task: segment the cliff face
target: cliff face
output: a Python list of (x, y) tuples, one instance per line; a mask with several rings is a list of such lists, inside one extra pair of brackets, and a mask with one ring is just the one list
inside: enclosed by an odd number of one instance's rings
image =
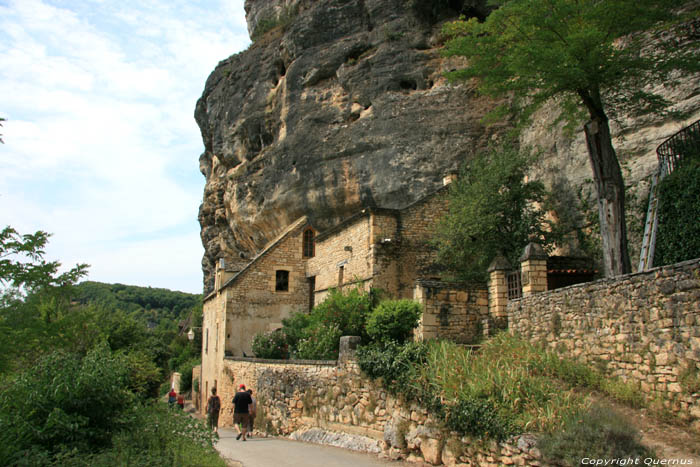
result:
[[(458, 14), (454, 9), (421, 14), (410, 5), (432, 3), (413, 0), (247, 0), (245, 5), (250, 36), (259, 38), (249, 49), (220, 62), (210, 76), (194, 113), (206, 147), (199, 164), (206, 182), (199, 218), (205, 253), (202, 262), (205, 292), (213, 287), (213, 270), (220, 257), (230, 262), (244, 262), (298, 217), (307, 214), (321, 230), (365, 206), (401, 208), (440, 187), (444, 176), (457, 171), (464, 161), (483, 148), (502, 129), (482, 126), (480, 120), (495, 104), (475, 94), (470, 84), (449, 85), (442, 74), (464, 63), (439, 56), (439, 15)], [(574, 187), (590, 176), (584, 144), (537, 124), (523, 139), (528, 142), (544, 143), (547, 154), (536, 175), (554, 180), (548, 167), (559, 167), (555, 175)], [(486, 11), (478, 2), (443, 2), (473, 15), (484, 15)], [(648, 161), (636, 178), (647, 176), (655, 159), (653, 142), (649, 142), (641, 155)], [(660, 122), (649, 121), (646, 128), (657, 126)]]

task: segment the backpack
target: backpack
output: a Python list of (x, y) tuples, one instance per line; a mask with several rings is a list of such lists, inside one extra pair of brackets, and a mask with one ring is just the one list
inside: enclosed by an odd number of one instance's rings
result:
[(220, 400), (218, 396), (212, 396), (209, 401), (208, 408), (208, 412), (211, 413), (216, 413), (220, 411)]

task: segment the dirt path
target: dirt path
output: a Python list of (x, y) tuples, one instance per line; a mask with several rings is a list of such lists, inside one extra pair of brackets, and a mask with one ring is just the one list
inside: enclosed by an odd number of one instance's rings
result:
[(654, 450), (660, 459), (684, 459), (693, 461), (692, 465), (700, 465), (700, 434), (691, 430), (689, 426), (683, 426), (679, 424), (672, 424), (661, 420), (647, 409), (633, 409), (613, 402), (607, 401), (617, 411), (625, 415), (628, 420), (642, 433), (642, 443)]

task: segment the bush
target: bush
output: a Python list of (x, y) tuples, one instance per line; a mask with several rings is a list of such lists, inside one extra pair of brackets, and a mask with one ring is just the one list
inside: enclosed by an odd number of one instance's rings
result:
[(336, 325), (343, 335), (348, 335), (366, 337), (365, 324), (368, 315), (372, 307), (372, 294), (365, 293), (361, 288), (355, 288), (346, 291), (331, 289), (327, 298), (313, 309), (311, 315), (311, 319), (313, 323), (318, 323), (328, 327)]
[(392, 341), (376, 342), (358, 349), (357, 353), (358, 365), (370, 378), (382, 378), (384, 386), (393, 394), (400, 395), (408, 399), (418, 399), (423, 393), (419, 379), (421, 367), (425, 364), (428, 351), (427, 344), (420, 342), (412, 342), (402, 345)]
[(446, 422), (448, 427), (452, 430), (460, 433), (478, 437), (490, 438), (502, 441), (514, 434), (519, 430), (507, 419), (499, 415), (497, 408), (489, 400), (469, 398), (459, 400), (456, 404), (448, 409), (448, 414)]
[(252, 350), (257, 358), (280, 359), (287, 358), (287, 347), (284, 333), (278, 330), (267, 333), (259, 333), (254, 336), (252, 344)]
[(292, 349), (296, 349), (299, 341), (307, 337), (308, 337), (308, 329), (311, 324), (311, 318), (308, 313), (300, 312), (295, 312), (288, 318), (282, 319), (283, 329), (283, 333), (284, 333), (287, 345)]
[(295, 357), (300, 359), (319, 360), (332, 360), (338, 358), (339, 340), (342, 335), (342, 332), (335, 323), (327, 326), (319, 325), (312, 327), (309, 331), (308, 337), (299, 341)]
[(546, 435), (541, 439), (538, 445), (544, 455), (553, 460), (563, 461), (566, 465), (577, 466), (584, 457), (596, 459), (617, 459), (630, 458), (643, 459), (653, 457), (653, 452), (641, 444), (641, 434), (620, 414), (615, 412), (612, 408), (600, 405), (594, 405), (589, 409), (569, 418), (566, 422), (562, 430)]
[(213, 434), (202, 422), (179, 411), (169, 410), (164, 403), (142, 406), (135, 420), (134, 429), (122, 431), (114, 435), (112, 447), (97, 453), (77, 453), (66, 457), (58, 464), (69, 466), (111, 467), (117, 465), (161, 466), (225, 467), (226, 463), (213, 448)]
[(177, 372), (181, 373), (180, 386), (180, 392), (184, 393), (193, 390), (192, 371), (194, 367), (200, 364), (200, 359), (193, 359), (184, 363), (178, 367)]
[(135, 397), (126, 389), (128, 368), (122, 359), (113, 355), (106, 345), (101, 345), (82, 358), (76, 354), (55, 353), (42, 358), (35, 366), (19, 374), (0, 393), (0, 465), (11, 465), (24, 458), (26, 453), (43, 452), (48, 458), (64, 451), (87, 451), (109, 446), (113, 432), (131, 425)]
[(700, 257), (700, 200), (700, 157), (696, 157), (693, 161), (689, 161), (665, 178), (659, 185), (658, 229), (655, 254), (655, 265), (666, 265)]
[(380, 303), (378, 307), (371, 312), (367, 318), (366, 331), (370, 338), (375, 341), (385, 341), (392, 340), (400, 343), (404, 342), (410, 338), (413, 330), (418, 324), (423, 309), (419, 303), (409, 300), (389, 300)]

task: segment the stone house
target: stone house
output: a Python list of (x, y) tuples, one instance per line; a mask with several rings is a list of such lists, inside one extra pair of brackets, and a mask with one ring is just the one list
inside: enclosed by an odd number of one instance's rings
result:
[(251, 344), (255, 334), (281, 328), (283, 319), (298, 311), (307, 311), (325, 299), (331, 288), (360, 287), (367, 291), (371, 287), (381, 288), (396, 298), (416, 299), (424, 304), (424, 314), (417, 332), (419, 338), (444, 337), (469, 343), (484, 331), (482, 322), (488, 315), (487, 288), (469, 287), (463, 284), (444, 282), (440, 268), (436, 264), (436, 250), (429, 244), (437, 221), (447, 210), (447, 192), (446, 187), (402, 209), (366, 208), (325, 231), (319, 233), (307, 216), (296, 220), (262, 250), (247, 264), (238, 270), (229, 269), (224, 261), (220, 261), (216, 271), (214, 290), (204, 298), (201, 388), (206, 395), (223, 377), (225, 358), (247, 356), (252, 353)]

